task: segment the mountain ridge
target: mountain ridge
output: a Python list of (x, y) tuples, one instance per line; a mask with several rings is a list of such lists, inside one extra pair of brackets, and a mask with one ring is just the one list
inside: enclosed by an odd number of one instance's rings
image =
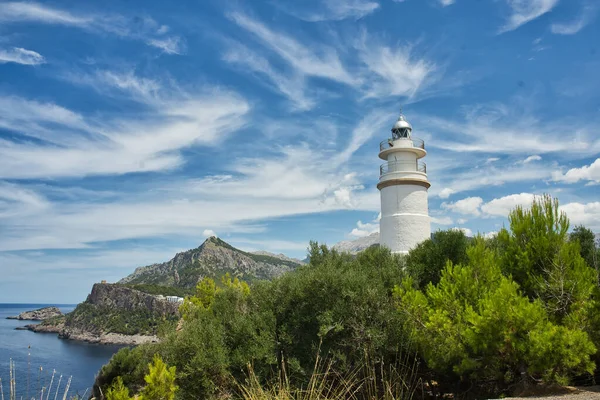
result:
[(266, 252), (249, 253), (234, 247), (216, 236), (210, 236), (199, 247), (178, 253), (169, 261), (158, 263), (136, 268), (133, 273), (121, 279), (118, 283), (125, 284), (152, 284), (185, 288), (193, 288), (204, 277), (217, 278), (227, 273), (248, 281), (267, 279), (272, 279), (303, 264), (301, 260), (297, 260), (284, 256)]

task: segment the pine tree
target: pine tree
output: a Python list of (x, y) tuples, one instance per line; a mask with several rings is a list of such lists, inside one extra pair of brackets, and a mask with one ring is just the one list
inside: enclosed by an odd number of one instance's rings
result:
[(163, 361), (159, 355), (155, 354), (153, 362), (148, 365), (149, 369), (149, 373), (144, 378), (146, 384), (141, 393), (141, 400), (173, 400), (178, 387), (175, 383), (176, 371), (176, 367), (168, 367)]

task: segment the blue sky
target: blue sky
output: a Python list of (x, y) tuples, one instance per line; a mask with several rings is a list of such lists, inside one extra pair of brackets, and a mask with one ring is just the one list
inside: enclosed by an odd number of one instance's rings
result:
[(599, 4), (591, 0), (428, 0), (206, 1), (0, 2), (0, 302), (77, 302), (84, 299), (94, 281), (120, 279), (138, 266), (170, 259), (176, 252), (195, 247), (212, 233), (245, 250), (266, 250), (303, 258), (310, 239), (332, 244), (374, 232), (378, 226), (378, 143), (387, 137), (401, 107), (414, 128), (413, 135), (426, 140), (430, 207), (434, 229), (458, 228), (488, 234), (501, 228), (510, 209), (546, 192), (556, 196), (573, 222), (600, 231), (600, 123), (600, 42)]

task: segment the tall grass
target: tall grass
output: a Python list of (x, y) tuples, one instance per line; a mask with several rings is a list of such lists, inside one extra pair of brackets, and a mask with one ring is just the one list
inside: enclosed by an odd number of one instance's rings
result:
[[(38, 372), (38, 376), (37, 389), (30, 391), (30, 364), (28, 359), (27, 375), (25, 380), (26, 384), (26, 388), (19, 388), (17, 384), (17, 378), (15, 362), (10, 358), (9, 365), (8, 397), (6, 400), (83, 400), (88, 391), (87, 389), (82, 397), (77, 394), (69, 395), (72, 377), (69, 377), (65, 385), (61, 387), (63, 375), (60, 375), (55, 389), (53, 389), (56, 373), (55, 369), (52, 373), (49, 386), (46, 388), (46, 377), (42, 384), (42, 373), (43, 369), (40, 365)], [(5, 400), (5, 393), (2, 379), (0, 377), (0, 400)], [(22, 396), (25, 392), (25, 397)], [(19, 391), (21, 394), (19, 397)]]
[(318, 356), (307, 386), (298, 388), (291, 385), (287, 372), (283, 364), (280, 369), (279, 379), (276, 383), (262, 384), (251, 364), (248, 365), (248, 374), (245, 382), (238, 382), (238, 390), (243, 400), (412, 400), (417, 398), (420, 392), (422, 398), (424, 394), (422, 382), (418, 376), (418, 361), (414, 355), (406, 354), (394, 365), (386, 365), (382, 362), (377, 362), (365, 354), (364, 363), (349, 374), (341, 375), (334, 371), (332, 362), (326, 362)]

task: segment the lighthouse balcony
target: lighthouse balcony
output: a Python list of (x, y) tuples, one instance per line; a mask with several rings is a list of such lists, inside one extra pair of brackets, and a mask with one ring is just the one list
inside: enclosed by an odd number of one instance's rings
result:
[(391, 152), (392, 153), (402, 151), (407, 151), (415, 153), (417, 156), (417, 158), (423, 158), (426, 154), (425, 145), (423, 140), (415, 137), (408, 138), (390, 138), (380, 142), (380, 149), (379, 158), (386, 160)]
[(377, 186), (379, 190), (391, 185), (402, 185), (406, 184), (413, 185), (419, 185), (428, 188), (430, 185), (427, 178), (426, 163), (419, 161), (390, 161), (380, 165), (380, 178)]
[(390, 161), (385, 163), (380, 166), (380, 179), (389, 174), (402, 173), (413, 173), (426, 174), (426, 164), (421, 161), (412, 162), (408, 161)]

